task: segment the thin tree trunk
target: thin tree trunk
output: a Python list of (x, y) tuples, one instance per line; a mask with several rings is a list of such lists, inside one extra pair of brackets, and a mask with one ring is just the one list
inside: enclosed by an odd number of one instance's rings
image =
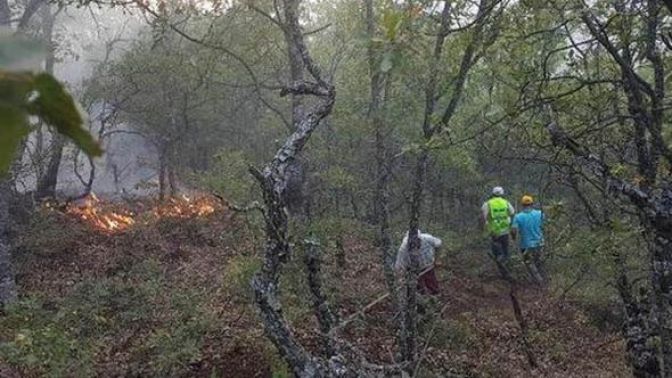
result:
[(376, 184), (373, 201), (375, 218), (378, 226), (378, 238), (377, 243), (380, 250), (386, 284), (395, 308), (399, 307), (394, 270), (394, 252), (390, 233), (389, 210), (389, 182), (391, 171), (385, 129), (383, 111), (385, 100), (388, 96), (388, 91), (383, 95), (384, 88), (389, 81), (389, 74), (384, 74), (380, 69), (380, 56), (375, 51), (373, 46), (375, 35), (375, 16), (373, 0), (365, 0), (367, 32), (369, 41), (368, 52), (370, 83), (370, 93), (371, 97), (368, 116), (372, 123), (375, 136)]
[[(439, 126), (434, 124), (436, 106), (437, 100), (442, 96), (437, 96), (438, 69), (443, 50), (444, 41), (450, 31), (451, 3), (446, 1), (442, 11), (440, 25), (435, 42), (426, 83), (425, 94), (425, 108), (422, 126), (424, 143), (429, 143), (439, 127), (448, 128), (460, 101), (468, 73), (476, 60), (476, 51), (481, 45), (482, 32), (486, 21), (486, 12), (491, 10), (489, 0), (480, 0), (474, 28), (471, 34), (471, 40), (464, 50), (457, 76), (453, 82), (450, 100), (441, 118)], [(416, 352), (417, 344), (417, 296), (416, 287), (418, 272), (418, 258), (420, 243), (418, 232), (421, 209), (424, 197), (424, 190), (429, 160), (429, 150), (423, 145), (415, 169), (414, 186), (410, 211), (408, 244), (410, 265), (406, 268), (405, 281), (406, 300), (404, 305), (402, 335), (402, 356), (407, 364), (409, 374), (414, 371), (417, 356)]]
[(336, 353), (333, 341), (329, 336), (332, 329), (338, 322), (336, 315), (332, 312), (327, 300), (326, 296), (323, 291), (321, 275), (321, 252), (319, 243), (313, 240), (309, 240), (304, 243), (305, 247), (305, 251), (304, 262), (308, 270), (307, 279), (312, 299), (314, 311), (318, 320), (319, 327), (322, 334), (324, 353), (329, 359)]
[[(264, 200), (266, 241), (264, 251), (262, 268), (256, 274), (252, 281), (255, 298), (266, 334), (276, 347), (297, 377), (331, 377), (380, 376), (392, 369), (370, 364), (360, 354), (355, 358), (348, 358), (346, 351), (353, 348), (343, 348), (333, 335), (329, 335), (332, 340), (336, 354), (328, 360), (308, 353), (294, 336), (289, 325), (282, 315), (282, 305), (280, 301), (280, 275), (282, 266), (291, 252), (288, 230), (288, 216), (286, 199), (288, 179), (287, 168), (302, 150), (321, 121), (331, 113), (335, 100), (335, 91), (332, 85), (323, 79), (319, 68), (312, 60), (304, 41), (298, 18), (298, 0), (284, 0), (285, 22), (283, 26), (288, 34), (289, 51), (300, 55), (306, 69), (315, 81), (315, 85), (305, 82), (291, 84), (280, 93), (312, 94), (316, 99), (315, 103), (293, 126), (294, 131), (287, 138), (282, 146), (262, 171), (251, 169), (261, 188)], [(321, 298), (317, 302), (323, 303)]]
[(409, 374), (414, 371), (417, 357), (417, 285), (419, 270), (418, 254), (420, 249), (419, 226), (419, 221), (422, 203), (427, 164), (429, 158), (427, 150), (423, 149), (416, 165), (414, 187), (410, 211), (408, 244), (409, 258), (410, 263), (407, 267), (405, 274), (405, 298), (403, 314), (403, 324), (401, 332), (401, 352), (403, 360), (408, 364), (408, 370)]
[(172, 159), (168, 160), (169, 164), (166, 167), (167, 172), (167, 176), (170, 196), (175, 198), (178, 192), (177, 184), (175, 174), (175, 168), (173, 162), (172, 164)]
[(15, 301), (17, 296), (17, 292), (10, 252), (9, 228), (10, 226), (9, 205), (12, 194), (12, 184), (11, 173), (6, 176), (0, 178), (0, 307)]
[(49, 150), (50, 152), (46, 168), (42, 176), (39, 178), (36, 189), (36, 197), (39, 199), (54, 197), (56, 193), (56, 188), (58, 180), (58, 174), (65, 144), (65, 138), (57, 133), (52, 133), (52, 142)]
[[(672, 229), (663, 230), (656, 229), (651, 237), (653, 240), (649, 242), (652, 259), (652, 275), (653, 291), (657, 313), (657, 318), (661, 343), (661, 351), (663, 362), (663, 376), (668, 377), (672, 377), (672, 255)], [(670, 225), (669, 220), (666, 224)]]
[(165, 153), (162, 152), (159, 158), (159, 200), (164, 202), (166, 190), (166, 172)]

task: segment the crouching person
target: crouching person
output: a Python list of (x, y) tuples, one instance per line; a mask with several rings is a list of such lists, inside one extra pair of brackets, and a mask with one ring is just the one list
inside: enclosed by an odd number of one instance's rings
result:
[[(418, 230), (420, 245), (418, 256), (418, 263), (419, 275), (417, 284), (418, 290), (421, 294), (437, 295), (439, 292), (439, 285), (435, 271), (435, 256), (436, 250), (440, 248), (442, 243), (441, 239), (435, 237), (431, 235)], [(403, 272), (410, 264), (408, 232), (407, 232), (402, 242), (397, 255), (395, 266), (395, 270), (399, 273)]]

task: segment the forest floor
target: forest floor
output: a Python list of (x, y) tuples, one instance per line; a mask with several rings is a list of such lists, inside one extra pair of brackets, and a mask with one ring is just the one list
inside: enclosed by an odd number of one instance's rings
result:
[[(259, 265), (258, 253), (263, 242), (255, 227), (222, 206), (204, 216), (138, 216), (134, 224), (121, 232), (106, 232), (59, 210), (45, 208), (31, 215), (16, 237), (15, 259), (21, 300), (0, 316), (0, 377), (60, 376), (163, 376), (287, 377), (287, 368), (264, 336), (251, 299), (249, 279)], [(531, 370), (522, 348), (519, 328), (514, 318), (507, 284), (499, 278), (495, 268), (482, 251), (447, 251), (440, 256), (438, 274), (443, 290), (437, 299), (423, 302), (425, 311), (420, 323), (422, 360), (419, 376), (530, 377), (629, 377), (618, 327), (562, 293), (562, 288), (541, 289), (523, 283), (518, 295), (529, 327), (529, 340), (539, 366)], [(331, 244), (325, 245), (325, 283), (341, 317), (346, 318), (385, 293), (378, 253), (365, 238), (346, 233), (341, 241), (346, 260), (338, 262)], [(389, 300), (383, 300), (345, 328), (342, 334), (375, 362), (391, 362), (395, 353), (395, 312)], [(299, 339), (310, 348), (317, 350), (319, 341), (299, 258), (294, 258), (286, 267), (282, 281), (284, 310)], [(136, 214), (148, 204), (134, 204)]]

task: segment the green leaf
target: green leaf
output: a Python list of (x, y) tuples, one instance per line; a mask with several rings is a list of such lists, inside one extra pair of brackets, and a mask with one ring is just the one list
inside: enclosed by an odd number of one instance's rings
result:
[(31, 109), (34, 115), (38, 116), (46, 122), (56, 128), (58, 132), (68, 137), (74, 141), (77, 146), (90, 156), (99, 156), (103, 153), (100, 145), (95, 141), (88, 131), (83, 128), (83, 119), (73, 99), (59, 82), (49, 74), (43, 73), (37, 75), (34, 80), (34, 88), (37, 92), (38, 96), (31, 104)]
[(14, 158), (16, 149), (22, 139), (29, 131), (26, 125), (26, 118), (27, 114), (21, 109), (4, 103), (0, 103), (0, 113), (2, 116), (0, 119), (0, 176), (4, 175), (8, 170)]

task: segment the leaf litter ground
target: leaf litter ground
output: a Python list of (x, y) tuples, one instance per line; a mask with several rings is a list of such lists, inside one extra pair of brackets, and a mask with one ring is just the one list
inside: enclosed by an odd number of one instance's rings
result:
[[(248, 280), (259, 264), (258, 254), (263, 241), (250, 223), (220, 205), (212, 213), (183, 216), (149, 216), (120, 233), (105, 233), (69, 213), (44, 209), (34, 216), (38, 219), (20, 233), (14, 253), (17, 264), (17, 281), (24, 300), (35, 300), (49, 325), (63, 330), (73, 348), (87, 354), (89, 367), (75, 366), (66, 358), (61, 364), (47, 346), (38, 350), (39, 339), (25, 344), (25, 335), (36, 323), (33, 317), (0, 316), (0, 375), (20, 377), (52, 374), (57, 369), (72, 377), (85, 370), (96, 376), (181, 376), (270, 377), (286, 370), (272, 346), (266, 341), (251, 302)], [(581, 305), (525, 283), (519, 295), (530, 329), (530, 342), (540, 367), (530, 370), (522, 350), (519, 329), (513, 317), (507, 285), (497, 277), (493, 265), (477, 252), (444, 255), (437, 273), (443, 290), (435, 300), (422, 300), (424, 310), (420, 321), (422, 360), (420, 376), (575, 377), (629, 377), (618, 329), (600, 329)], [(325, 286), (342, 319), (347, 318), (386, 292), (378, 252), (364, 239), (350, 234), (344, 238), (345, 266), (341, 266), (332, 252), (325, 255)], [(343, 335), (370, 359), (380, 363), (394, 362), (397, 314), (388, 298), (373, 306), (343, 329)], [(317, 353), (319, 341), (298, 259), (294, 258), (283, 277), (285, 312), (301, 342)], [(45, 363), (16, 357), (31, 353), (52, 358)], [(134, 204), (134, 214), (141, 214), (154, 204), (142, 202)], [(466, 268), (466, 258), (482, 267), (478, 273)]]

